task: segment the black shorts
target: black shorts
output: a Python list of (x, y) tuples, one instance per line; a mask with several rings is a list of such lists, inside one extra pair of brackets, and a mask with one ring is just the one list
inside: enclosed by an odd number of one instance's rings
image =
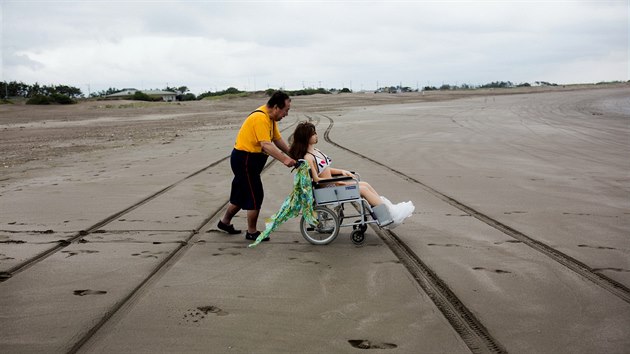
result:
[(260, 210), (263, 201), (264, 195), (263, 187), (260, 175), (267, 161), (268, 155), (263, 153), (252, 153), (233, 149), (231, 156), (231, 166), (234, 176), (232, 183), (230, 198), (231, 203), (245, 210)]

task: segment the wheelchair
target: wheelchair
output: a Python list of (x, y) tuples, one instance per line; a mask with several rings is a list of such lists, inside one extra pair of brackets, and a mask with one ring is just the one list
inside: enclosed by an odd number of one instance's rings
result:
[[(365, 240), (365, 233), (369, 224), (375, 223), (380, 227), (384, 227), (394, 222), (386, 205), (382, 204), (372, 208), (367, 201), (361, 197), (359, 188), (360, 176), (352, 172), (355, 177), (339, 176), (317, 182), (313, 181), (314, 210), (318, 224), (313, 226), (302, 217), (300, 223), (300, 230), (303, 237), (312, 244), (319, 245), (325, 245), (334, 241), (338, 235), (341, 227), (352, 227), (351, 240), (355, 245), (362, 245)], [(348, 205), (353, 206), (353, 211), (345, 210)], [(359, 217), (359, 220), (343, 223), (345, 221)], [(336, 182), (346, 182), (342, 185), (337, 185)]]

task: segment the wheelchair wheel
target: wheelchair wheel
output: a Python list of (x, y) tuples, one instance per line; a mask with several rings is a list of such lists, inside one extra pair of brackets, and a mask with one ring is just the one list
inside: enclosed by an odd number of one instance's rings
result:
[[(364, 233), (365, 233), (368, 227), (367, 224), (363, 223), (364, 224), (359, 224), (353, 225), (353, 230), (358, 230)], [(360, 220), (356, 220), (355, 223), (359, 223), (362, 221)]]
[(361, 245), (364, 243), (365, 239), (365, 233), (360, 230), (354, 230), (351, 235), (351, 239), (354, 244), (357, 245)]
[(338, 218), (335, 212), (324, 206), (319, 206), (314, 208), (314, 210), (317, 216), (318, 224), (316, 225), (311, 225), (302, 217), (300, 224), (300, 230), (304, 238), (309, 242), (316, 245), (324, 245), (333, 241), (338, 235), (340, 226)]

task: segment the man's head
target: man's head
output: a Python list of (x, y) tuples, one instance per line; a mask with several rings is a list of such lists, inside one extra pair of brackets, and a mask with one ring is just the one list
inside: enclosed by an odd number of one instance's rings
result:
[(291, 100), (289, 96), (285, 93), (281, 91), (276, 91), (270, 98), (267, 103), (270, 118), (275, 121), (279, 121), (286, 116), (287, 116), (290, 108)]

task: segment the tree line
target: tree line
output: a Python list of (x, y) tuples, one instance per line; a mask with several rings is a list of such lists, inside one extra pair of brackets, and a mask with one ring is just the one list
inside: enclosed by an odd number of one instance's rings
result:
[[(528, 82), (516, 84), (510, 81), (495, 81), (486, 84), (480, 85), (474, 85), (466, 84), (456, 85), (444, 84), (439, 87), (431, 86), (426, 86), (422, 89), (425, 91), (438, 90), (468, 90), (475, 89), (498, 88), (503, 88), (526, 87), (531, 87), (532, 85)], [(539, 86), (558, 86), (558, 84), (544, 81), (535, 81), (535, 84)]]
[(25, 98), (32, 97), (39, 94), (43, 95), (60, 94), (66, 95), (72, 98), (78, 98), (84, 95), (79, 88), (66, 85), (40, 85), (37, 83), (30, 85), (20, 82), (13, 81), (8, 83), (4, 81), (0, 83), (0, 94), (4, 97), (23, 97)]
[[(77, 103), (77, 99), (86, 97), (80, 88), (66, 85), (41, 85), (37, 83), (31, 85), (15, 81), (7, 82), (3, 80), (0, 84), (0, 96), (6, 101), (10, 98), (23, 98), (27, 99), (27, 104), (50, 104), (52, 103), (65, 104)], [(198, 98), (193, 93), (188, 93), (189, 89), (185, 86), (175, 87), (167, 87), (163, 91), (170, 91), (178, 94), (177, 100), (194, 100)], [(93, 98), (102, 97), (124, 91), (126, 89), (119, 89), (110, 87), (108, 89), (90, 93), (88, 97)], [(152, 98), (138, 91), (136, 95), (132, 99), (150, 101)]]
[[(66, 85), (40, 85), (37, 83), (31, 85), (16, 81), (6, 82), (0, 82), (0, 96), (5, 99), (12, 98), (24, 98), (28, 99), (27, 103), (32, 104), (41, 104), (60, 103), (65, 104), (72, 103), (76, 103), (76, 99), (85, 97), (81, 89)], [(189, 92), (188, 86), (170, 87), (168, 86), (161, 91), (169, 91), (177, 94), (176, 99), (179, 101), (185, 101), (200, 100), (210, 97), (216, 97), (229, 95), (236, 96), (242, 96), (250, 94), (249, 92), (241, 91), (234, 87), (230, 87), (224, 90), (214, 92), (208, 91), (198, 95)], [(332, 89), (328, 90), (323, 88), (306, 88), (299, 90), (285, 90), (285, 92), (291, 96), (297, 96), (319, 94), (330, 94), (333, 92), (353, 92), (346, 88), (340, 90)], [(89, 98), (98, 98), (122, 92), (129, 89), (120, 89), (112, 87), (103, 90), (89, 93)], [(130, 98), (134, 100), (151, 101), (155, 99), (142, 92), (138, 91)], [(271, 96), (277, 89), (267, 89), (264, 94)]]
[[(197, 97), (198, 101), (207, 97), (215, 97), (229, 95), (233, 95), (240, 96), (247, 95), (250, 93), (245, 91), (241, 91), (233, 87), (229, 87), (228, 89), (220, 91), (213, 92), (209, 91), (201, 94)], [(298, 96), (318, 94), (331, 94), (331, 90), (327, 90), (323, 88), (313, 89), (315, 88), (307, 88), (299, 90), (282, 90), (290, 96)], [(271, 88), (264, 91), (267, 96), (271, 96), (277, 90)], [(346, 88), (343, 92), (352, 92)]]

